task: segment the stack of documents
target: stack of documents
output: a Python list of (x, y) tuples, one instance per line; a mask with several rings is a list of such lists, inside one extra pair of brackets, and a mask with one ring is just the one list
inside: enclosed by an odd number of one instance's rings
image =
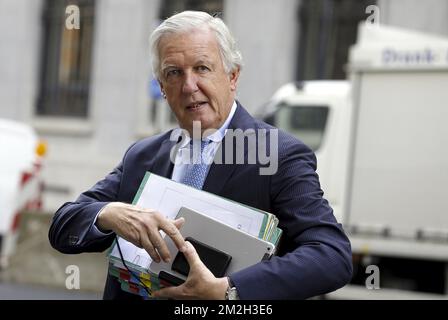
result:
[[(162, 213), (169, 219), (175, 219), (180, 209), (185, 206), (208, 216), (213, 219), (258, 238), (272, 243), (275, 247), (278, 243), (282, 232), (277, 226), (279, 221), (273, 214), (241, 204), (231, 200), (197, 189), (151, 173), (147, 172), (134, 199), (133, 204), (143, 208), (150, 208)], [(121, 287), (125, 291), (140, 295), (145, 298), (150, 298), (152, 291), (169, 285), (158, 279), (158, 274), (152, 271), (150, 267), (152, 260), (146, 251), (121, 238), (117, 238), (122, 255), (120, 255), (116, 241), (112, 246), (109, 255), (109, 273), (119, 279)], [(166, 235), (161, 231), (162, 237)]]

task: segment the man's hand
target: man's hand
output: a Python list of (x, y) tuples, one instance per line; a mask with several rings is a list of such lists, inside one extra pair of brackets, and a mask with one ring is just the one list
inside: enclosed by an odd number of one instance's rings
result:
[(179, 286), (175, 287), (167, 287), (154, 292), (154, 297), (160, 297), (186, 300), (195, 299), (206, 299), (223, 300), (225, 297), (225, 293), (228, 286), (228, 282), (226, 277), (220, 278), (216, 278), (207, 267), (203, 264), (198, 255), (196, 250), (190, 242), (186, 241), (185, 246), (181, 250), (185, 256), (190, 267), (190, 271), (186, 282)]
[(121, 237), (132, 243), (138, 247), (145, 249), (154, 261), (159, 262), (161, 257), (166, 263), (170, 261), (171, 257), (167, 246), (159, 231), (160, 230), (164, 231), (173, 241), (179, 249), (184, 247), (185, 243), (184, 239), (179, 230), (184, 223), (184, 219), (170, 220), (165, 217), (160, 213), (156, 211), (148, 209), (143, 209), (133, 205), (117, 202), (113, 202), (106, 205), (101, 211), (97, 218), (96, 225), (103, 230), (112, 230)]

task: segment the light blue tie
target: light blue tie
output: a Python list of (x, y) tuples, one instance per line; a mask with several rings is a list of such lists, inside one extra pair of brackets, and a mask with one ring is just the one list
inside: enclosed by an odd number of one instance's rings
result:
[[(204, 159), (203, 155), (203, 151), (210, 141), (208, 140), (202, 141), (201, 142), (201, 148), (200, 159), (197, 159), (196, 163), (192, 163), (194, 164), (188, 166), (187, 170), (183, 178), (180, 182), (198, 189), (202, 189), (206, 177), (207, 171), (209, 166)], [(192, 144), (190, 149), (194, 152), (193, 148), (194, 144)]]

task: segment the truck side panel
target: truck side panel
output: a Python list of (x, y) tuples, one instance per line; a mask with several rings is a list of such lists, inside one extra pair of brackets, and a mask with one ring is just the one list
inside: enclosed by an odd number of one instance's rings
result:
[(363, 74), (359, 84), (360, 96), (356, 111), (357, 117), (353, 155), (351, 188), (348, 211), (348, 224), (356, 226), (378, 228), (386, 228), (389, 235), (404, 236), (414, 238), (419, 235), (431, 237), (431, 234), (448, 233), (447, 206), (446, 202), (448, 182), (448, 126), (446, 122), (448, 118), (448, 90), (441, 89), (448, 83), (448, 72), (423, 71), (414, 73), (393, 72), (380, 72)]

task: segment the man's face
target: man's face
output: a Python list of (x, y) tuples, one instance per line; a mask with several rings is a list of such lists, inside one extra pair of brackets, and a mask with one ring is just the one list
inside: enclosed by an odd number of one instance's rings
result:
[(208, 129), (218, 129), (225, 121), (229, 113), (234, 100), (239, 70), (234, 71), (230, 74), (225, 72), (216, 38), (210, 30), (202, 28), (192, 30), (187, 33), (168, 35), (162, 37), (159, 43), (159, 50), (161, 62), (161, 68), (160, 85), (166, 96), (168, 103), (175, 114), (181, 128), (186, 129), (192, 134), (193, 121), (201, 121), (201, 131)]

